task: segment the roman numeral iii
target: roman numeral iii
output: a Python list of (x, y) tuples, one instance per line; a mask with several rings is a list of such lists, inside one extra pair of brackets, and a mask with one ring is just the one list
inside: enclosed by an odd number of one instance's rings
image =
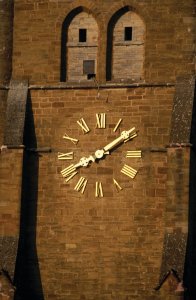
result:
[(63, 176), (65, 179), (66, 177), (65, 182), (67, 182), (77, 174), (76, 168), (72, 163), (71, 165), (61, 171), (62, 176)]
[(83, 177), (81, 177), (74, 188), (74, 190), (79, 191), (77, 192), (81, 191), (82, 195), (84, 193), (87, 183), (87, 179), (86, 179)]
[(137, 170), (136, 170), (129, 166), (125, 164), (121, 170), (122, 173), (129, 177), (133, 179), (136, 175), (137, 174)]
[(134, 151), (127, 151), (126, 157), (129, 158), (141, 158), (141, 150), (138, 150)]

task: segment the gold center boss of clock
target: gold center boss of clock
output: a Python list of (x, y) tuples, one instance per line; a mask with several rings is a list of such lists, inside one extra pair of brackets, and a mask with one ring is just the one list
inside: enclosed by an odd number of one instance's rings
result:
[[(127, 130), (122, 131), (121, 134), (109, 143), (100, 149), (95, 150), (95, 152), (86, 157), (81, 157), (79, 161), (64, 168), (61, 173), (65, 180), (65, 183), (69, 182), (78, 172), (78, 168), (85, 168), (90, 167), (91, 164), (97, 162), (111, 154), (111, 151), (115, 151), (116, 148), (129, 141), (136, 137), (137, 133), (135, 127)], [(106, 129), (106, 113), (96, 113), (96, 129)], [(126, 164), (125, 163), (120, 172), (132, 179), (137, 175), (137, 170)], [(74, 188), (78, 192), (84, 193), (88, 183), (88, 179), (82, 176), (78, 181)], [(104, 197), (103, 185), (101, 181), (95, 181), (95, 197)], [(74, 160), (74, 152), (70, 152), (64, 153), (58, 152), (58, 160)], [(84, 118), (80, 118), (77, 122), (83, 133), (86, 134), (90, 132), (90, 130)], [(134, 151), (127, 151), (126, 156), (128, 158), (141, 158), (141, 150)], [(79, 141), (77, 138), (70, 137), (66, 132), (62, 138), (71, 142), (76, 145)], [(113, 177), (113, 182), (118, 192), (122, 190), (122, 188), (118, 181)], [(114, 128), (112, 132), (116, 132), (120, 125), (123, 119), (119, 119)]]

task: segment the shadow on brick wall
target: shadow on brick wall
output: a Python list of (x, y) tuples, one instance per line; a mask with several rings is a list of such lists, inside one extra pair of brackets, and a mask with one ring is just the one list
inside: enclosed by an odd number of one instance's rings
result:
[[(20, 234), (19, 240), (19, 244), (17, 256), (14, 283), (16, 287), (15, 300), (44, 300), (43, 294), (40, 273), (38, 260), (36, 246), (36, 224), (37, 210), (38, 188), (39, 153), (24, 150), (23, 165), (22, 189), (21, 202)], [(33, 114), (30, 95), (28, 95), (24, 134), (24, 144), (26, 149), (36, 149), (37, 145), (35, 133)]]
[(184, 299), (189, 300), (195, 300), (196, 298), (196, 241), (196, 92), (195, 92), (193, 109), (192, 120), (191, 133), (190, 142), (193, 146), (191, 150), (190, 161), (190, 174), (189, 197), (189, 227), (187, 247), (186, 258), (185, 262), (184, 283), (185, 287), (187, 288)]

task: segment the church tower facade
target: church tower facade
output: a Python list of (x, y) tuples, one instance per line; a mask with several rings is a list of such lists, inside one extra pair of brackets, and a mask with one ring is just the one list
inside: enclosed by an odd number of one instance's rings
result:
[(1, 200), (0, 249), (2, 256), (1, 269), (6, 270), (15, 286), (15, 300), (82, 300), (129, 300), (164, 300), (183, 299), (195, 293), (194, 288), (190, 283), (190, 252), (186, 252), (187, 247), (192, 247), (188, 238), (189, 186), (192, 117), (195, 82), (194, 54), (195, 16), (193, 0), (180, 1), (166, 0), (159, 1), (149, 0), (75, 0), (17, 0), (13, 1), (0, 1), (2, 26), (0, 30), (0, 78), (1, 82), (0, 125), (1, 152), (0, 157), (0, 196)]

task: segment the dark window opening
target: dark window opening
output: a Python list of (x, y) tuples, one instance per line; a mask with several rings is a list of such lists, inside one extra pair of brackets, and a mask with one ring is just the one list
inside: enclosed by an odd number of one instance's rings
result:
[(85, 29), (79, 29), (79, 42), (86, 42), (87, 38), (87, 30)]
[(88, 80), (93, 79), (95, 79), (96, 75), (94, 74), (87, 74), (87, 78)]
[(132, 27), (125, 27), (124, 30), (124, 40), (127, 41), (131, 41), (132, 39)]
[(83, 75), (94, 74), (95, 74), (95, 61), (93, 60), (84, 60), (83, 63)]

